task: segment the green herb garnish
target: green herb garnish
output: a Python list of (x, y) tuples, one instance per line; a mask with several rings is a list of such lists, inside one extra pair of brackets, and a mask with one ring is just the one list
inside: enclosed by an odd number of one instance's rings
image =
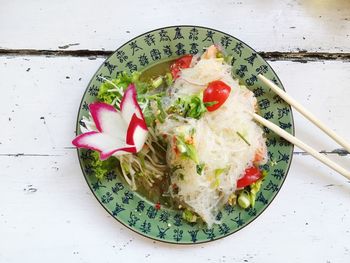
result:
[(204, 104), (206, 107), (210, 107), (213, 106), (219, 102), (217, 101), (214, 101), (210, 102), (204, 102)]
[(204, 171), (205, 164), (203, 163), (196, 165), (196, 170), (198, 175), (202, 175), (203, 169)]
[(251, 146), (251, 145), (243, 135), (237, 131), (238, 132), (236, 132), (239, 137), (249, 146)]
[(215, 169), (214, 174), (215, 172), (215, 176), (218, 176), (222, 174), (226, 169), (227, 168), (217, 168), (219, 169)]
[(168, 87), (172, 85), (173, 83), (173, 78), (171, 73), (166, 73), (165, 78), (166, 83)]
[(185, 209), (182, 214), (182, 218), (188, 222), (191, 222), (192, 223), (197, 221), (197, 216), (191, 211), (187, 209)]
[(176, 136), (177, 145), (177, 148), (183, 157), (186, 157), (193, 160), (196, 164), (199, 164), (199, 160), (197, 152), (194, 146), (194, 145), (187, 143), (186, 142), (183, 136)]
[(168, 109), (168, 113), (176, 113), (186, 118), (187, 117), (197, 119), (201, 118), (206, 111), (207, 111), (206, 107), (202, 99), (202, 95), (194, 95), (190, 96), (185, 96), (177, 99), (175, 103)]

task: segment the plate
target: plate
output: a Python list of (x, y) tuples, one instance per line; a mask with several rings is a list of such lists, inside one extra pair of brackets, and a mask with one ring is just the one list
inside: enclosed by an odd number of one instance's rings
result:
[[(269, 162), (262, 167), (269, 172), (256, 199), (255, 208), (243, 209), (236, 206), (225, 205), (219, 212), (216, 217), (222, 223), (209, 228), (202, 224), (188, 223), (183, 220), (181, 211), (164, 208), (157, 210), (155, 205), (136, 192), (132, 191), (121, 176), (112, 171), (106, 175), (106, 180), (98, 180), (94, 175), (94, 171), (91, 167), (91, 151), (82, 149), (78, 150), (80, 165), (85, 178), (91, 190), (101, 205), (118, 221), (130, 229), (142, 235), (153, 239), (170, 243), (185, 244), (201, 243), (216, 240), (236, 232), (246, 226), (259, 216), (269, 205), (280, 190), (287, 175), (292, 159), (293, 146), (266, 128), (264, 128), (267, 139)], [(294, 134), (294, 127), (291, 107), (258, 80), (257, 74), (263, 74), (283, 89), (281, 82), (271, 67), (257, 52), (240, 40), (226, 33), (210, 28), (186, 25), (161, 28), (145, 33), (129, 41), (116, 50), (101, 66), (92, 78), (83, 96), (78, 114), (76, 132), (80, 134), (79, 123), (82, 117), (88, 115), (88, 105), (96, 99), (99, 88), (102, 83), (100, 76), (108, 79), (115, 78), (119, 73), (124, 71), (129, 72), (140, 71), (163, 61), (176, 58), (185, 54), (195, 54), (214, 43), (220, 44), (227, 53), (233, 56), (232, 63), (233, 75), (255, 93), (262, 116), (276, 124), (290, 133)]]

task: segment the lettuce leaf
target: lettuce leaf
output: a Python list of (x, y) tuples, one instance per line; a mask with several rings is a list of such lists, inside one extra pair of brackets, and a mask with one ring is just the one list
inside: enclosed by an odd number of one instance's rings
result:
[(116, 86), (124, 91), (131, 83), (135, 84), (138, 95), (143, 94), (147, 92), (149, 88), (149, 84), (145, 83), (144, 83), (139, 80), (140, 74), (139, 72), (134, 72), (133, 74), (129, 74), (125, 72), (121, 72), (123, 73), (118, 74), (117, 78), (113, 79), (109, 81), (106, 81), (101, 85), (97, 96), (100, 101), (110, 104), (117, 98), (120, 100), (122, 98), (122, 94), (120, 92), (116, 91), (110, 92), (109, 90), (115, 89), (115, 85)]
[(98, 179), (102, 180), (106, 178), (107, 173), (112, 172), (110, 171), (116, 170), (119, 165), (119, 161), (114, 157), (113, 156), (107, 159), (108, 160), (101, 161), (99, 158), (99, 153), (95, 151), (92, 151), (91, 156), (91, 160), (90, 164), (92, 169), (93, 170), (96, 177)]
[(197, 95), (185, 96), (177, 99), (175, 103), (168, 109), (168, 113), (176, 113), (186, 118), (186, 117), (190, 117), (196, 119), (200, 119), (205, 112), (207, 112), (207, 110), (202, 98), (201, 94)]

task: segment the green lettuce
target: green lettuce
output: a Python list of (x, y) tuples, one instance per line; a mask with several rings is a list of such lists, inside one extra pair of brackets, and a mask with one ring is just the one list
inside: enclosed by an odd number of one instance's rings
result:
[(205, 112), (207, 112), (207, 111), (206, 107), (202, 99), (202, 94), (198, 95), (185, 96), (177, 99), (173, 105), (168, 109), (168, 113), (176, 113), (186, 118), (186, 117), (190, 117), (196, 119), (200, 119)]
[(119, 161), (114, 157), (113, 156), (107, 159), (108, 160), (101, 161), (99, 158), (99, 153), (95, 151), (94, 150), (91, 154), (91, 157), (92, 159), (90, 163), (92, 170), (93, 170), (96, 177), (98, 179), (102, 180), (106, 178), (107, 173), (112, 172), (110, 171), (116, 170), (119, 165)]

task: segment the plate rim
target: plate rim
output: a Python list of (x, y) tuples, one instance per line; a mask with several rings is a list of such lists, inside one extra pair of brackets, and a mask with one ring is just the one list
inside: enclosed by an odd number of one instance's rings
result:
[[(89, 183), (83, 171), (83, 166), (81, 158), (79, 158), (79, 148), (76, 149), (77, 155), (79, 161), (80, 169), (87, 184), (90, 190), (98, 202), (108, 214), (123, 226), (146, 239), (151, 239), (151, 240), (167, 244), (176, 245), (182, 245), (186, 246), (191, 245), (195, 245), (208, 243), (223, 239), (245, 228), (253, 222), (262, 215), (265, 210), (269, 207), (280, 191), (286, 180), (289, 173), (294, 156), (293, 154), (295, 145), (291, 143), (291, 155), (285, 175), (282, 181), (279, 189), (277, 193), (272, 198), (268, 204), (261, 210), (259, 214), (250, 221), (240, 228), (211, 240), (198, 241), (194, 243), (186, 242), (178, 242), (160, 239), (138, 231), (120, 220), (111, 213), (101, 202)], [(206, 26), (202, 26), (187, 24), (182, 24), (180, 25), (175, 25), (160, 27), (147, 31), (136, 36), (128, 40), (123, 44), (117, 47), (102, 63), (95, 72), (88, 83), (86, 88), (82, 96), (81, 102), (80, 102), (76, 119), (76, 124), (75, 133), (77, 134), (79, 130), (79, 117), (86, 93), (88, 92), (88, 88), (93, 80), (96, 73), (104, 66), (104, 62), (111, 58), (119, 48), (120, 49), (125, 46), (130, 42), (144, 35), (149, 34), (156, 31), (179, 27), (193, 27), (200, 28), (208, 30), (213, 30), (220, 33), (224, 34), (241, 42), (253, 51), (257, 53), (264, 61), (270, 68), (277, 79), (281, 84), (281, 88), (286, 91), (285, 87), (273, 68), (266, 59), (261, 56), (257, 51), (243, 41), (235, 37), (230, 34), (217, 29), (211, 28)], [(295, 136), (295, 125), (294, 120), (293, 109), (289, 104), (290, 108), (290, 114), (292, 126), (292, 135)]]

